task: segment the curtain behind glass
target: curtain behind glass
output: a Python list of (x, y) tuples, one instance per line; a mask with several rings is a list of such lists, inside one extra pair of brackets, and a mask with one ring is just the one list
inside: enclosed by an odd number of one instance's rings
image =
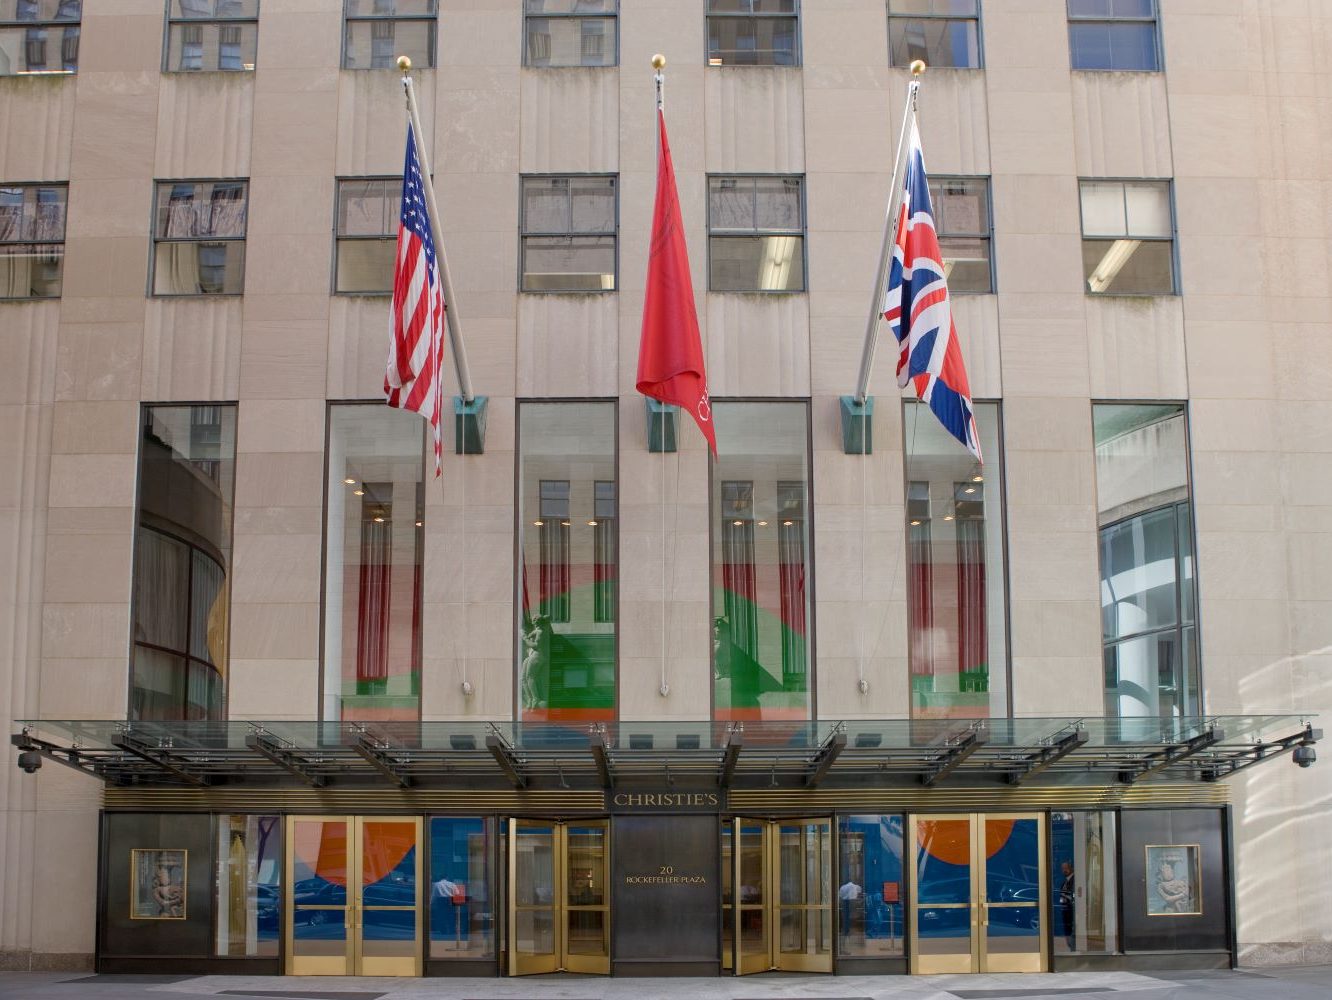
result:
[(416, 720), (420, 713), (421, 651), (420, 591), (423, 542), (424, 423), (415, 414), (378, 405), (344, 404), (330, 407), (325, 554), (323, 713), (324, 720), (361, 721)]
[(155, 406), (144, 409), (139, 464), (139, 521), (135, 550), (131, 718), (171, 720), (223, 718), (229, 641), (229, 591), (236, 418), (234, 405)]
[(981, 718), (1006, 715), (1008, 686), (1005, 585), (1003, 567), (1002, 461), (998, 404), (976, 403), (976, 421), (987, 462), (983, 467), (945, 431), (925, 405), (907, 401), (904, 412), (905, 460), (908, 483), (907, 531), (912, 718)]
[(718, 720), (769, 719), (809, 719), (812, 684), (807, 626), (811, 599), (809, 553), (810, 526), (805, 515), (809, 485), (808, 408), (804, 402), (725, 402), (712, 406), (719, 439), (727, 443), (713, 469), (711, 492), (712, 537), (714, 714)]
[(519, 551), (516, 662), (519, 717), (524, 721), (597, 721), (614, 719), (616, 700), (617, 604), (614, 596), (618, 579), (616, 532), (616, 406), (607, 402), (521, 403), (519, 414), (520, 449), (517, 504)]

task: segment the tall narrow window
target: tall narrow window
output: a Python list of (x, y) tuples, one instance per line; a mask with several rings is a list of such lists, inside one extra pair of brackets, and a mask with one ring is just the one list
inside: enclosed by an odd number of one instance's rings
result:
[(1158, 717), (1166, 719), (1199, 714), (1201, 710), (1186, 419), (1183, 404), (1096, 404), (1094, 410), (1106, 712), (1107, 717)]
[(998, 430), (998, 404), (976, 403), (976, 420), (986, 461), (983, 467), (943, 429), (928, 408), (912, 401), (905, 405), (904, 430), (906, 444), (908, 569), (912, 718), (983, 718), (1008, 714), (1007, 652), (1002, 503), (1002, 458)]
[(277, 815), (225, 814), (217, 816), (216, 868), (214, 885), (216, 922), (215, 955), (241, 957), (277, 956), (279, 952), (281, 879), (281, 819)]
[(421, 665), (421, 578), (423, 535), (423, 424), (417, 415), (379, 405), (332, 405), (329, 418), (324, 623), (323, 719), (349, 721), (413, 720), (419, 717)]
[(158, 720), (207, 720), (224, 718), (229, 634), (229, 596), (236, 417), (234, 404), (199, 406), (151, 406), (144, 409), (139, 462), (139, 510), (135, 554), (131, 718)]
[(67, 195), (67, 185), (63, 184), (0, 185), (0, 299), (13, 299), (57, 297), (61, 295)]
[(714, 468), (711, 501), (713, 529), (713, 648), (715, 718), (722, 720), (810, 718), (812, 685), (809, 632), (811, 598), (810, 567), (808, 408), (804, 402), (714, 403), (713, 412), (718, 438), (727, 444)]
[(607, 721), (615, 718), (618, 546), (616, 508), (616, 406), (609, 402), (527, 402), (519, 407), (518, 537), (519, 547), (517, 642), (518, 717), (524, 721)]
[(616, 499), (616, 483), (612, 481), (597, 481), (594, 485), (594, 556), (595, 566), (594, 621), (599, 622), (615, 622), (617, 618), (617, 599), (618, 533)]

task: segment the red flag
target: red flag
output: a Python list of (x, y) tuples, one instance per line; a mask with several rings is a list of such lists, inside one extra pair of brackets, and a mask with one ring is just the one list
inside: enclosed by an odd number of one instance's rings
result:
[(694, 416), (715, 458), (717, 451), (698, 322), (676, 186), (662, 109), (658, 108), (659, 135), (657, 185), (650, 246), (636, 390), (661, 402), (680, 406)]

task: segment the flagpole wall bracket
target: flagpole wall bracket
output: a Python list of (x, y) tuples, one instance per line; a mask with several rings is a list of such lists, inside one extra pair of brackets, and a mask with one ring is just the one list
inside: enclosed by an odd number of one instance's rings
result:
[(666, 404), (650, 397), (644, 397), (646, 405), (646, 424), (648, 451), (652, 453), (673, 453), (677, 451), (677, 439), (676, 430), (679, 407), (672, 404)]
[(484, 443), (487, 419), (487, 410), (488, 396), (476, 396), (469, 402), (461, 396), (456, 396), (452, 399), (454, 404), (455, 454), (484, 454)]
[(866, 396), (863, 402), (858, 403), (853, 395), (842, 395), (840, 399), (841, 429), (844, 453), (850, 455), (868, 455), (873, 453), (873, 445), (872, 422), (874, 397)]

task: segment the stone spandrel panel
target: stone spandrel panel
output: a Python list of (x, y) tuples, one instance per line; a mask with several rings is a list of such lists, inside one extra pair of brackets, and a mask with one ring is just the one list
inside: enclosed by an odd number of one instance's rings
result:
[(77, 81), (75, 76), (7, 77), (0, 89), (0, 176), (11, 179), (62, 180), (69, 176)]
[(1123, 73), (1079, 72), (1072, 74), (1072, 100), (1077, 174), (1082, 177), (1166, 178), (1173, 176), (1170, 136), (1170, 119), (1165, 77), (1158, 73)]
[(525, 69), (520, 77), (521, 129), (519, 142), (522, 173), (615, 173), (619, 166), (620, 132), (620, 80), (615, 68), (563, 68), (555, 70)]
[(242, 303), (239, 297), (217, 297), (154, 298), (147, 303), (144, 328), (141, 397), (145, 401), (231, 400), (237, 398), (239, 385)]
[(251, 131), (254, 109), (255, 79), (253, 72), (211, 72), (201, 74), (163, 73), (158, 97), (157, 144), (154, 175), (160, 178), (188, 178), (205, 177), (244, 178), (250, 174)]

